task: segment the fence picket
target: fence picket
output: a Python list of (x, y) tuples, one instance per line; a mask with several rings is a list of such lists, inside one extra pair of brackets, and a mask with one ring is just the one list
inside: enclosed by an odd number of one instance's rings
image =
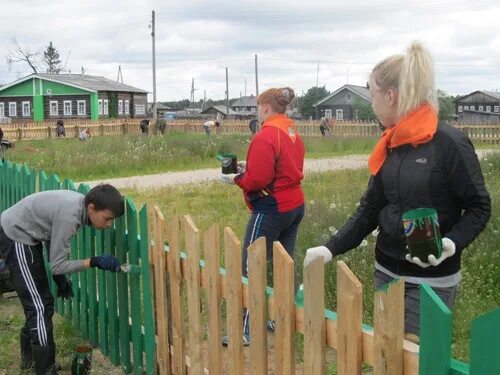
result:
[(343, 261), (337, 261), (337, 304), (338, 308), (337, 331), (337, 370), (339, 375), (350, 375), (361, 374), (362, 364), (362, 285)]
[[(106, 294), (108, 305), (108, 338), (110, 358), (115, 365), (121, 364), (120, 353), (119, 326), (118, 313), (118, 304), (117, 273), (105, 272), (106, 282)], [(104, 252), (116, 256), (117, 253), (116, 248), (116, 234), (117, 220), (114, 221), (114, 226), (104, 231)]]
[[(273, 246), (273, 268), (275, 307), (275, 313), (274, 315), (276, 324), (275, 333), (275, 344), (276, 360), (275, 358), (276, 373), (282, 375), (295, 374), (295, 283), (294, 264), (293, 260), (284, 248), (279, 242), (275, 242)], [(265, 255), (265, 243), (262, 251)]]
[(500, 374), (500, 358), (499, 354), (500, 322), (500, 307), (484, 315), (477, 318), (472, 322), (470, 352), (470, 375), (496, 374)]
[(222, 358), (221, 335), (222, 326), (221, 311), (221, 287), (220, 264), (220, 245), (219, 226), (214, 224), (205, 232), (204, 241), (205, 271), (205, 284), (207, 291), (207, 303), (210, 307), (207, 312), (208, 318), (208, 346), (210, 349), (210, 353), (208, 356), (208, 369), (210, 374), (222, 374)]
[[(250, 357), (250, 373), (255, 374), (267, 374), (267, 346), (266, 323), (266, 299), (267, 273), (266, 250), (266, 241), (265, 237), (260, 237), (248, 247), (249, 304), (251, 336)], [(234, 338), (239, 341), (239, 337), (235, 335)], [(230, 340), (233, 340), (233, 336), (229, 336)]]

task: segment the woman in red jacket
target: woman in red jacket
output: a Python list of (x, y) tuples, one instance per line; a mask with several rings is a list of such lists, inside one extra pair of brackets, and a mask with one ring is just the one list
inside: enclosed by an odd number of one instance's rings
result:
[[(258, 96), (258, 112), (259, 118), (262, 123), (261, 130), (253, 139), (249, 147), (247, 155), (247, 161), (240, 164), (238, 174), (221, 175), (221, 180), (226, 183), (238, 185), (243, 191), (246, 204), (251, 209), (251, 215), (247, 225), (243, 248), (242, 274), (247, 277), (247, 247), (259, 237), (266, 237), (267, 260), (272, 261), (272, 249), (274, 241), (279, 241), (292, 257), (295, 250), (298, 226), (304, 215), (304, 195), (301, 185), (305, 151), (303, 141), (297, 133), (292, 120), (285, 115), (286, 108), (296, 96), (291, 88), (271, 88)], [(244, 345), (249, 345), (249, 322), (248, 311), (244, 311)], [(274, 322), (268, 321), (268, 330), (274, 330)], [(228, 340), (223, 340), (226, 345)]]

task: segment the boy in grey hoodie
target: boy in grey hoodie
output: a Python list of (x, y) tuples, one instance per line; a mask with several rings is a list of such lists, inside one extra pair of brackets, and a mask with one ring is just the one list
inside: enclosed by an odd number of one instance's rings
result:
[(54, 310), (54, 299), (50, 291), (44, 263), (42, 242), (46, 242), (49, 254), (52, 276), (58, 287), (58, 296), (70, 299), (73, 295), (71, 283), (66, 278), (64, 274), (84, 270), (90, 267), (116, 272), (120, 271), (120, 262), (113, 255), (103, 255), (81, 260), (69, 260), (70, 240), (82, 225), (90, 225), (97, 229), (104, 229), (110, 227), (114, 219), (124, 214), (124, 199), (115, 187), (106, 184), (96, 186), (85, 195), (73, 191), (63, 190), (47, 191), (33, 194), (23, 199), (2, 213), (0, 217), (0, 255), (5, 259), (9, 268), (12, 282), (23, 306), (26, 322), (20, 334), (21, 356), (21, 369), (33, 367), (36, 375), (57, 374), (55, 366), (55, 344), (53, 336), (52, 317)]

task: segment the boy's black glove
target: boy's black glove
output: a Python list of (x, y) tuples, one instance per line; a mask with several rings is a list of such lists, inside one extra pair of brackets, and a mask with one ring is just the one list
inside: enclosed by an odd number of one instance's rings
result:
[(96, 267), (100, 269), (109, 271), (114, 272), (120, 272), (120, 263), (115, 256), (107, 254), (102, 255), (93, 257), (90, 258), (90, 267)]
[(65, 275), (52, 275), (53, 280), (57, 284), (58, 288), (57, 297), (61, 297), (65, 299), (68, 299), (74, 297), (74, 294), (72, 289), (72, 285), (71, 281), (68, 280)]

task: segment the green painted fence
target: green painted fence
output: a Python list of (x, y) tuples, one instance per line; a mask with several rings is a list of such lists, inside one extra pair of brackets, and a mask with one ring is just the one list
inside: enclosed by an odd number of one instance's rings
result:
[[(127, 198), (125, 215), (115, 221), (114, 225), (106, 230), (97, 230), (85, 225), (71, 241), (71, 259), (82, 259), (105, 253), (116, 255), (120, 261), (140, 266), (141, 272), (132, 274), (114, 273), (91, 269), (71, 275), (75, 296), (70, 300), (56, 299), (56, 312), (67, 317), (76, 330), (95, 347), (99, 348), (116, 365), (122, 366), (125, 373), (150, 374), (156, 373), (154, 309), (151, 289), (148, 253), (149, 247), (147, 208), (137, 209), (131, 200)], [(421, 327), (419, 373), (425, 375), (500, 375), (500, 308), (475, 319), (472, 324), (470, 346), (470, 365), (451, 358), (451, 312), (429, 286), (425, 285), (421, 288)], [(38, 191), (61, 189), (75, 190), (75, 184), (70, 180), (61, 181), (56, 175), (47, 176), (43, 171), (38, 173), (25, 166), (0, 161), (0, 213), (24, 197)], [(89, 191), (89, 185), (80, 185), (77, 191), (83, 194)], [(335, 319), (335, 313), (326, 310), (326, 318)], [(51, 289), (56, 296), (56, 286), (51, 282)], [(47, 261), (47, 270), (50, 282), (50, 266)], [(205, 267), (202, 260), (200, 266)]]
[[(71, 259), (82, 259), (106, 253), (116, 255), (120, 261), (141, 266), (141, 274), (113, 273), (95, 269), (70, 274), (75, 296), (71, 300), (55, 299), (55, 311), (66, 317), (83, 337), (109, 357), (113, 364), (121, 366), (126, 373), (143, 374), (155, 374), (155, 340), (153, 302), (149, 275), (147, 209), (146, 205), (139, 211), (130, 199), (126, 199), (126, 208), (124, 216), (116, 220), (113, 226), (106, 230), (97, 230), (89, 226), (84, 226), (71, 241)], [(64, 189), (76, 190), (72, 180), (61, 181), (57, 175), (48, 176), (42, 171), (38, 173), (24, 166), (0, 161), (0, 213), (24, 197), (39, 191)], [(45, 251), (48, 278), (53, 295), (57, 296), (57, 286), (52, 281), (48, 259)], [(77, 191), (84, 194), (91, 189), (88, 185), (80, 185)]]

